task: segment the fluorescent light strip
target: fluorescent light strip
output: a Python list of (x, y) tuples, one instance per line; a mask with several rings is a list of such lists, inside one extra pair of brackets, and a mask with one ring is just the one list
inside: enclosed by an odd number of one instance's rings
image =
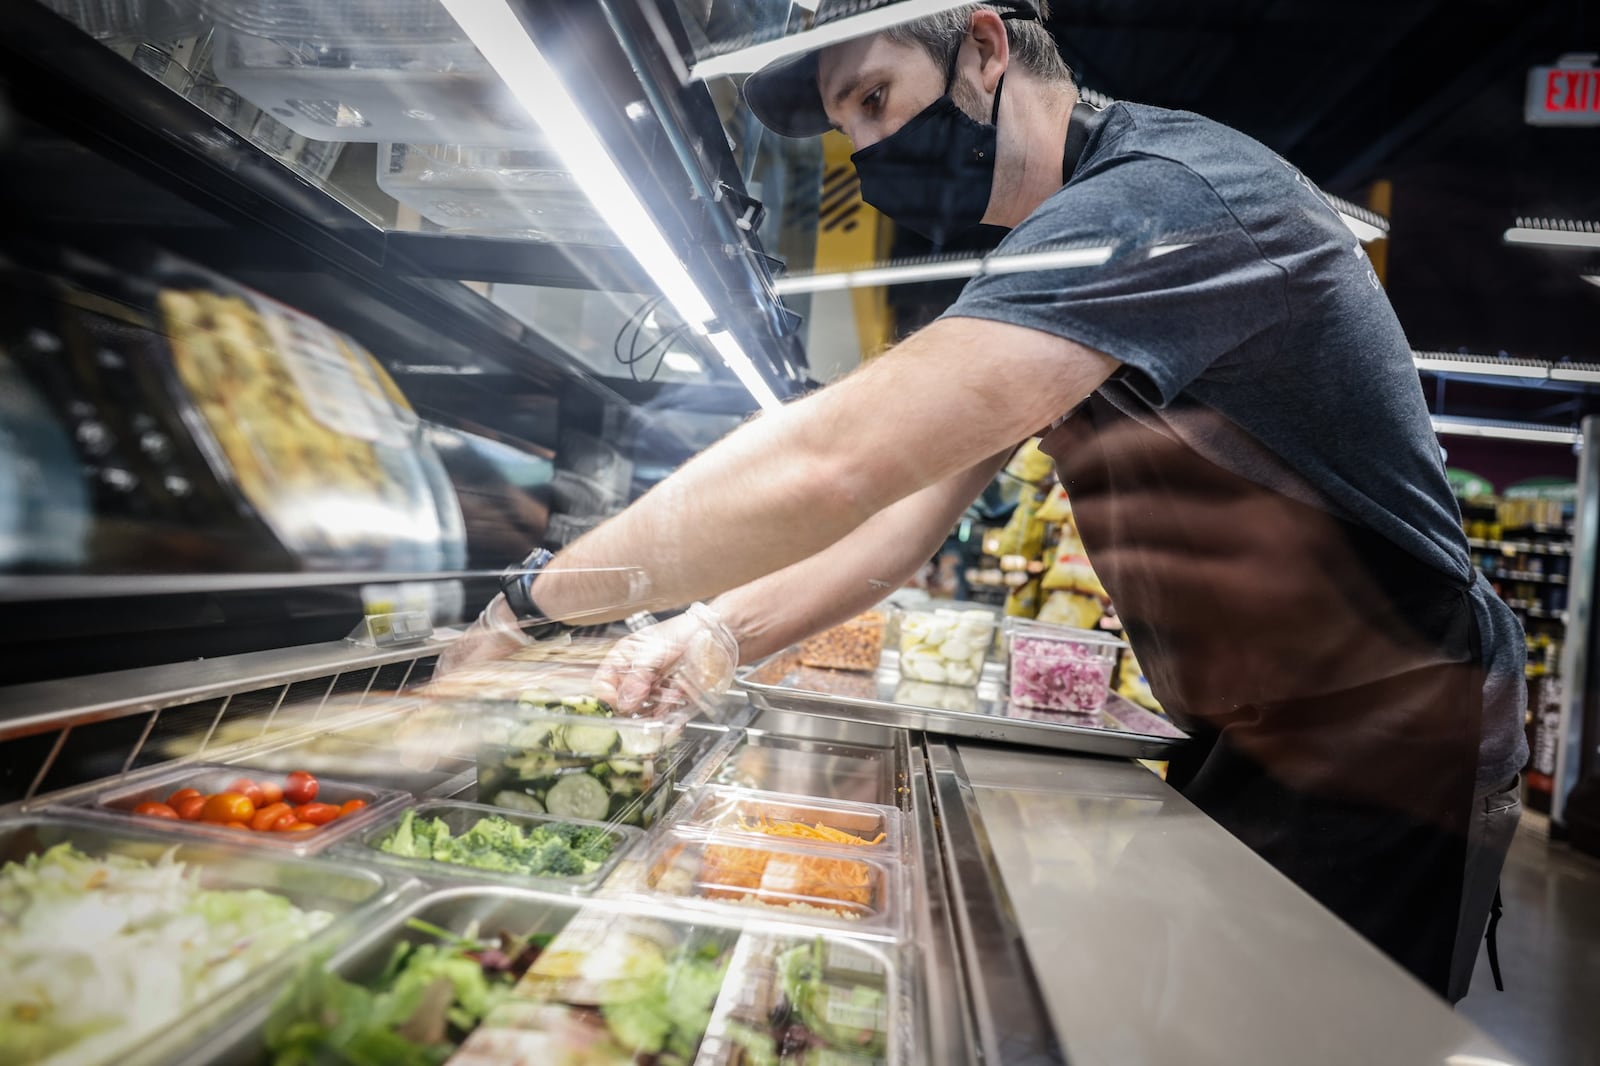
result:
[(1600, 288), (1600, 275), (1581, 275), (1582, 279), (1587, 282)]
[(1591, 363), (1578, 366), (1568, 365), (1558, 365), (1551, 368), (1550, 375), (1551, 380), (1581, 383), (1600, 383), (1600, 367)]
[(1479, 360), (1438, 353), (1413, 352), (1414, 361), (1419, 371), (1457, 373), (1483, 376), (1506, 377), (1526, 379), (1547, 379), (1552, 376), (1549, 365), (1483, 359)]
[(691, 354), (679, 351), (669, 351), (664, 355), (663, 362), (666, 367), (679, 373), (696, 374), (702, 372), (703, 368), (699, 361)]
[(921, 263), (891, 264), (858, 270), (783, 277), (774, 282), (779, 295), (788, 295), (973, 277), (983, 274), (1000, 274), (1049, 269), (1061, 269), (1100, 265), (1106, 262), (1113, 252), (1110, 247), (1055, 250), (1006, 256), (976, 257)]
[(1564, 429), (1512, 423), (1503, 423), (1432, 417), (1434, 431), (1441, 435), (1450, 435), (1568, 445), (1577, 444), (1581, 434), (1575, 429)]
[(753, 72), (776, 60), (881, 31), (909, 21), (964, 5), (972, 0), (902, 0), (856, 15), (830, 22), (822, 26), (704, 59), (696, 63), (690, 71), (691, 80), (702, 81), (718, 76)]
[(1570, 248), (1600, 248), (1600, 232), (1577, 230), (1548, 229), (1522, 226), (1516, 226), (1505, 230), (1503, 237), (1505, 243)]
[[(598, 213), (629, 250), (690, 329), (703, 337), (717, 313), (672, 249), (653, 217), (625, 178), (557, 72), (544, 57), (505, 0), (441, 0), (445, 7), (548, 137)], [(711, 343), (764, 408), (781, 405), (746, 353), (730, 335), (722, 334), (725, 340)]]

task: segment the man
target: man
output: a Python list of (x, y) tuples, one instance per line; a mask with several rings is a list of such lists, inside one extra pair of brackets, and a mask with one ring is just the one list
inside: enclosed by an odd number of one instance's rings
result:
[[(1464, 995), (1516, 812), (1515, 774), (1527, 755), (1521, 733), (1523, 643), (1518, 623), (1473, 570), (1405, 337), (1359, 245), (1309, 181), (1254, 140), (1193, 115), (1119, 103), (1099, 113), (1085, 106), (1030, 3), (968, 6), (780, 63), (751, 77), (744, 91), (758, 118), (782, 135), (813, 136), (835, 127), (852, 140), (864, 198), (898, 222), (943, 243), (981, 223), (1008, 229), (989, 273), (972, 281), (945, 316), (851, 377), (743, 427), (561, 555), (531, 587), (538, 613), (567, 619), (625, 598), (607, 567), (637, 565), (656, 607), (716, 598), (621, 645), (600, 679), (624, 706), (635, 707), (668, 668), (691, 666), (703, 684), (873, 605), (924, 561), (1021, 439), (1040, 432), (1071, 494), (1082, 535), (1159, 698), (1196, 736), (1170, 777), (1198, 805), (1441, 994)], [(534, 609), (526, 596), (486, 613), (504, 628)]]

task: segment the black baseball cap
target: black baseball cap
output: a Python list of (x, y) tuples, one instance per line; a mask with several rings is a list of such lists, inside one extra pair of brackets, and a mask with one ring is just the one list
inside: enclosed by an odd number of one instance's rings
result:
[[(820, 48), (776, 60), (750, 75), (744, 83), (743, 92), (751, 111), (765, 127), (785, 137), (804, 138), (819, 136), (831, 128), (817, 83)], [(820, 0), (813, 18), (812, 29), (881, 7), (893, 7), (893, 3), (875, 5), (857, 0)], [(988, 0), (987, 5), (1002, 11), (1007, 18), (1038, 19), (1038, 11), (1029, 0)]]

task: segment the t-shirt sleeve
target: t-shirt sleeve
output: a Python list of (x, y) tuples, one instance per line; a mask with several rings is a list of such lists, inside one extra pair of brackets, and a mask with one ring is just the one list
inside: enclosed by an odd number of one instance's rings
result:
[(1288, 311), (1283, 270), (1269, 262), (1210, 185), (1185, 165), (1152, 156), (1118, 157), (1064, 187), (1010, 233), (944, 316), (986, 319), (1034, 328), (1096, 349), (1124, 363), (1123, 378), (1156, 407), (1171, 403), (1182, 389), (1230, 353), (1283, 325)]

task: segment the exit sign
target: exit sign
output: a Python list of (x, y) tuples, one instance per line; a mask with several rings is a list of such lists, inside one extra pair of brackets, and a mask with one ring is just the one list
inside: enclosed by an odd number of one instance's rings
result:
[(1529, 75), (1525, 112), (1526, 123), (1537, 125), (1600, 125), (1600, 69), (1595, 68), (1596, 55), (1564, 56), (1555, 66), (1531, 68)]

